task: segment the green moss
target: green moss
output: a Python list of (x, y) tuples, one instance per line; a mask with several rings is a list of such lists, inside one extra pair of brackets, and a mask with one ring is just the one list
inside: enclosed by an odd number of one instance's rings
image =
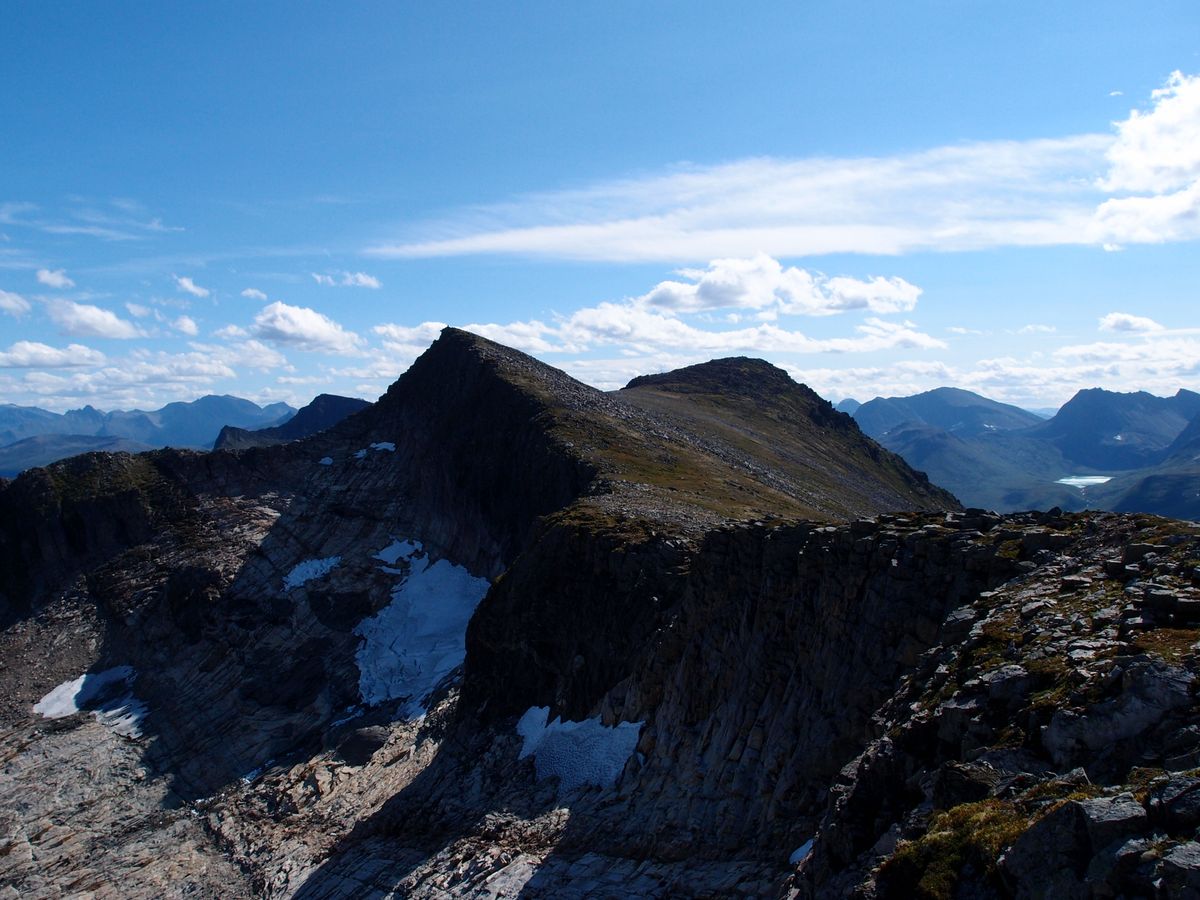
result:
[(1000, 558), (1017, 561), (1021, 555), (1022, 544), (1019, 539), (1005, 540), (999, 546), (996, 555)]
[(954, 896), (964, 868), (969, 866), (998, 888), (999, 880), (996, 862), (1004, 849), (1029, 827), (1031, 821), (1009, 802), (990, 799), (961, 805), (934, 816), (926, 833), (915, 841), (903, 842), (892, 857), (883, 866), (880, 874), (897, 895), (932, 900), (951, 900)]

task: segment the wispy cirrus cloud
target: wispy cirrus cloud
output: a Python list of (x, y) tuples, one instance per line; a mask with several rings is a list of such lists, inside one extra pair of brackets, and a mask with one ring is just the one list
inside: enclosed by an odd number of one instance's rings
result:
[(381, 241), (365, 249), (368, 254), (388, 259), (493, 254), (613, 261), (693, 261), (763, 252), (779, 258), (840, 253), (899, 254), (923, 251), (961, 251), (995, 247), (1081, 244), (1117, 246), (1123, 243), (1189, 240), (1200, 236), (1200, 78), (1175, 72), (1145, 110), (1135, 110), (1112, 131), (1036, 140), (983, 142), (939, 147), (902, 155), (852, 158), (754, 158), (709, 165), (688, 165), (661, 172), (597, 183), (584, 188), (532, 194), (505, 203), (474, 207), (413, 228), (399, 240)]
[(665, 173), (598, 184), (587, 188), (534, 195), (501, 205), (468, 210), (446, 221), (425, 224), (411, 238), (367, 247), (368, 255), (397, 258), (482, 254), (512, 254), (612, 261), (677, 261), (766, 254), (789, 257), (848, 252), (892, 255), (920, 250), (964, 250), (1008, 244), (1080, 243), (1097, 195), (1093, 182), (1102, 172), (1110, 136), (1097, 134), (1053, 140), (977, 143), (890, 157), (793, 159), (759, 158), (707, 166), (684, 166)]
[(22, 296), (18, 294), (0, 289), (0, 311), (17, 318), (19, 318), (31, 311), (31, 304)]
[(382, 288), (382, 282), (376, 277), (361, 271), (355, 272), (344, 271), (339, 274), (320, 273), (314, 272), (310, 274), (316, 283), (323, 286), (339, 286), (362, 287), (377, 289)]
[(178, 290), (198, 298), (205, 298), (211, 295), (210, 290), (199, 285), (197, 285), (191, 277), (185, 276), (172, 275)]

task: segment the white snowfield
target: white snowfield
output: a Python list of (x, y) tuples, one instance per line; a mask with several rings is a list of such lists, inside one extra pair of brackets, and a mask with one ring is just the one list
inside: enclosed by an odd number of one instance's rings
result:
[(370, 449), (380, 451), (395, 452), (396, 446), (394, 442), (386, 441), (382, 442), (378, 442), (370, 444)]
[(360, 673), (360, 696), (364, 705), (375, 705), (389, 700), (407, 699), (401, 714), (413, 719), (425, 713), (424, 698), (465, 659), (465, 633), (470, 617), (490, 586), (488, 579), (475, 577), (467, 570), (444, 559), (432, 563), (419, 541), (397, 540), (374, 556), (386, 564), (383, 571), (403, 577), (392, 591), (392, 601), (375, 615), (360, 622), (354, 632), (364, 639), (355, 657)]
[(318, 465), (326, 466), (330, 466), (334, 463), (332, 457), (326, 456), (318, 460)]
[(535, 767), (539, 780), (554, 776), (560, 779), (559, 792), (568, 792), (586, 784), (611, 788), (634, 752), (644, 722), (622, 722), (613, 727), (603, 726), (599, 717), (578, 721), (563, 721), (558, 717), (548, 724), (549, 707), (531, 707), (517, 723), (516, 731), (524, 740), (519, 758), (525, 758), (532, 754), (535, 759)]
[(289, 590), (302, 585), (308, 581), (325, 575), (341, 562), (341, 556), (335, 556), (322, 559), (312, 559), (303, 561), (292, 568), (284, 580), (284, 589)]
[(101, 672), (84, 674), (53, 689), (34, 705), (33, 710), (46, 718), (55, 719), (63, 718), (87, 709), (102, 724), (125, 736), (135, 738), (141, 737), (141, 723), (148, 711), (146, 705), (133, 695), (131, 686), (136, 677), (136, 671), (130, 666), (119, 666)]

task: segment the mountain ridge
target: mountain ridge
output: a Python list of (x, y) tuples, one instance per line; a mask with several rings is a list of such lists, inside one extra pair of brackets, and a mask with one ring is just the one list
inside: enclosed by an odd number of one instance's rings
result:
[[(0, 632), (0, 737), (10, 761), (0, 788), (0, 813), (10, 825), (0, 878), (29, 894), (58, 895), (86, 882), (141, 900), (186, 888), (202, 896), (332, 897), (394, 893), (415, 897), (607, 894), (819, 896), (839, 880), (871, 887), (875, 850), (900, 858), (900, 841), (935, 839), (924, 786), (958, 782), (941, 770), (986, 752), (1016, 794), (979, 795), (1015, 817), (1073, 766), (1090, 766), (1105, 797), (1121, 793), (1131, 775), (1085, 747), (1063, 757), (1068, 736), (1115, 703), (1132, 704), (1148, 765), (1194, 765), (1186, 722), (1196, 703), (1170, 686), (1195, 676), (1195, 596), (1200, 537), (1183, 523), (1114, 514), (1004, 516), (962, 508), (806, 388), (766, 370), (774, 391), (722, 392), (721, 372), (743, 378), (760, 365), (728, 360), (605, 394), (517, 351), (449, 328), (374, 405), (321, 432), (286, 444), (237, 450), (86, 454), (0, 484)], [(1019, 735), (994, 725), (1004, 697), (1022, 712)], [(990, 882), (984, 863), (953, 873), (969, 887)], [(929, 795), (979, 803), (974, 784)], [(1033, 858), (1012, 877), (1039, 879), (1042, 863)], [(923, 695), (934, 658), (942, 694)], [(1174, 876), (1151, 861), (1145, 883)], [(1031, 811), (1011, 840), (1038, 826)], [(1148, 684), (1168, 701), (1143, 703)], [(910, 868), (880, 884), (908, 884)], [(893, 754), (891, 735), (910, 735)], [(1173, 831), (1163, 853), (1183, 845)]]

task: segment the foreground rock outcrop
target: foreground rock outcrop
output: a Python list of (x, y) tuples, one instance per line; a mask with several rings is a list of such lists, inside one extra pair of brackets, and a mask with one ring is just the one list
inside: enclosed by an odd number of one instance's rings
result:
[[(1035, 895), (1054, 846), (1074, 860), (1064, 890), (1187, 883), (1194, 719), (1197, 533), (1179, 522), (1112, 515), (998, 515), (966, 510), (860, 433), (853, 422), (764, 362), (731, 359), (639, 381), (604, 395), (516, 352), (450, 329), (376, 405), (309, 439), (239, 452), (92, 455), (26, 474), (0, 490), (0, 615), (0, 882), (20, 896), (648, 896)], [(1148, 857), (1105, 853), (1116, 839), (1147, 842)]]

